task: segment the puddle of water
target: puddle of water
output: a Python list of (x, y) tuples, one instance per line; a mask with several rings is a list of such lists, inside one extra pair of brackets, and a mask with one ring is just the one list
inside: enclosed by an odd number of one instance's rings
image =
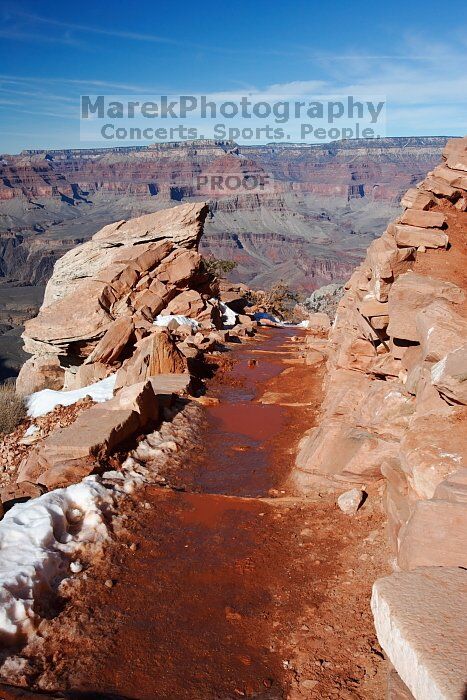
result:
[[(270, 442), (285, 426), (288, 414), (286, 407), (272, 404), (263, 404), (256, 401), (262, 393), (266, 383), (285, 369), (279, 352), (291, 336), (297, 334), (296, 328), (266, 330), (267, 339), (245, 344), (233, 351), (234, 366), (226, 381), (212, 384), (211, 392), (220, 399), (220, 404), (206, 408), (206, 424), (200, 437), (204, 450), (193, 478), (193, 488), (208, 493), (255, 497), (267, 494), (268, 490), (276, 486), (277, 467), (274, 463)], [(263, 351), (260, 356), (253, 351), (258, 347)]]

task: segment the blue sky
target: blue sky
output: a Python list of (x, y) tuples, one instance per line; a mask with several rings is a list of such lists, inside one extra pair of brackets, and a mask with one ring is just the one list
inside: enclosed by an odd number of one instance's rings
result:
[(467, 106), (467, 21), (460, 12), (445, 12), (437, 0), (378, 2), (296, 2), (247, 1), (224, 4), (209, 1), (166, 3), (143, 0), (137, 3), (95, 1), (81, 4), (50, 0), (11, 3), (0, 0), (0, 125), (0, 152), (14, 153), (26, 148), (88, 147), (79, 141), (79, 94), (160, 94), (256, 91), (381, 95), (387, 95), (387, 135), (460, 135), (465, 134)]

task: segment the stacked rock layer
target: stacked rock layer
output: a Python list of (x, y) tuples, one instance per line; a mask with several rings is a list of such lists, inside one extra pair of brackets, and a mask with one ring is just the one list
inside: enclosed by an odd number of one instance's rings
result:
[[(467, 137), (447, 142), (442, 161), (416, 188), (410, 189), (401, 201), (406, 210), (369, 248), (365, 260), (350, 278), (330, 335), (330, 351), (324, 401), (320, 425), (303, 438), (294, 476), (295, 487), (309, 493), (317, 488), (342, 489), (346, 484), (364, 486), (370, 480), (385, 479), (385, 505), (396, 568), (402, 572), (418, 572), (411, 585), (431, 591), (425, 568), (444, 567), (444, 587), (452, 592), (462, 578), (465, 592), (466, 572), (455, 567), (467, 567), (467, 310), (466, 306), (467, 216)], [(435, 626), (450, 622), (449, 601), (422, 635), (415, 632), (408, 643), (406, 635), (414, 624), (398, 625), (404, 615), (397, 606), (397, 592), (408, 585), (402, 573), (396, 584), (375, 586), (374, 601), (375, 618), (380, 640), (416, 698), (461, 698), (462, 670), (457, 685), (452, 683), (452, 673), (460, 671), (454, 662), (449, 679), (426, 652)], [(403, 663), (410, 651), (413, 664)], [(380, 619), (393, 614), (395, 618)]]
[(122, 367), (122, 377), (129, 364), (136, 365), (135, 354), (144, 355), (150, 354), (154, 363), (161, 354), (161, 372), (184, 371), (176, 348), (170, 351), (161, 347), (170, 345), (170, 337), (152, 322), (161, 313), (180, 314), (187, 313), (206, 327), (219, 326), (221, 316), (218, 304), (211, 300), (216, 292), (213, 277), (204, 270), (197, 247), (208, 208), (203, 204), (190, 204), (106, 226), (88, 242), (72, 250), (57, 262), (53, 275), (47, 286), (44, 303), (37, 317), (27, 322), (23, 337), (25, 350), (33, 355), (22, 368), (17, 384), (19, 392), (28, 393), (44, 388), (67, 389), (80, 388), (100, 379)]

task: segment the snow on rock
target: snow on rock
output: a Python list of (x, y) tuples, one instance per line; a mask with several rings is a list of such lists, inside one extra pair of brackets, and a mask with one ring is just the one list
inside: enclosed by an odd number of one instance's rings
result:
[(65, 406), (69, 406), (89, 395), (93, 401), (100, 403), (109, 400), (113, 397), (116, 375), (114, 374), (88, 386), (78, 389), (70, 391), (60, 391), (45, 389), (34, 393), (26, 397), (27, 412), (29, 417), (36, 418), (45, 415), (54, 409), (58, 405)]
[(33, 424), (31, 424), (25, 432), (23, 437), (29, 437), (33, 435), (39, 431), (39, 427), (37, 425)]
[(170, 314), (166, 315), (158, 315), (154, 321), (153, 320), (153, 325), (163, 327), (167, 327), (172, 321), (178, 325), (187, 325), (195, 329), (199, 329), (199, 323), (197, 320), (181, 315), (173, 315)]
[(40, 619), (34, 611), (35, 602), (67, 575), (70, 560), (76, 557), (86, 545), (103, 543), (109, 535), (103, 514), (114, 506), (112, 492), (106, 488), (94, 477), (88, 477), (80, 483), (50, 492), (24, 503), (18, 503), (7, 512), (0, 524), (0, 637), (10, 642), (18, 640), (32, 632)]
[(222, 321), (224, 326), (230, 326), (232, 327), (236, 325), (237, 321), (237, 314), (226, 304), (220, 301), (219, 302), (219, 307), (221, 311), (222, 315)]

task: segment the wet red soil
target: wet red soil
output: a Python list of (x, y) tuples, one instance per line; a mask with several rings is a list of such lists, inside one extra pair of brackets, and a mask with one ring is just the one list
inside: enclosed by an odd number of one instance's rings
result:
[[(183, 700), (227, 700), (244, 697), (272, 700), (290, 698), (349, 698), (376, 700), (383, 697), (384, 667), (375, 638), (368, 604), (371, 583), (380, 573), (386, 555), (376, 490), (353, 521), (339, 512), (331, 499), (304, 500), (287, 495), (283, 486), (292, 467), (298, 439), (312, 423), (319, 404), (322, 371), (284, 361), (298, 361), (297, 344), (289, 342), (292, 330), (276, 330), (234, 350), (235, 364), (230, 372), (220, 372), (208, 389), (221, 403), (207, 408), (199, 433), (199, 444), (187, 450), (179, 478), (189, 492), (178, 492), (149, 486), (126, 503), (125, 512), (105, 557), (79, 576), (64, 594), (62, 613), (42, 624), (39, 637), (21, 652), (24, 669), (16, 681), (43, 691), (63, 692), (62, 697), (121, 698)], [(276, 400), (272, 405), (259, 402), (265, 391)], [(281, 498), (264, 498), (273, 487)]]
[[(191, 490), (209, 493), (254, 497), (267, 495), (269, 490), (279, 488), (286, 474), (291, 468), (290, 460), (285, 454), (274, 454), (274, 441), (278, 435), (284, 436), (289, 432), (292, 411), (282, 405), (262, 403), (258, 400), (267, 385), (285, 370), (283, 358), (294, 352), (294, 346), (283, 346), (298, 331), (294, 329), (276, 329), (272, 331), (264, 331), (264, 339), (253, 341), (234, 350), (234, 363), (230, 370), (216, 377), (209, 388), (210, 395), (220, 399), (220, 404), (206, 407), (205, 421), (201, 429), (198, 452), (175, 477)], [(315, 397), (315, 406), (319, 403), (320, 391), (318, 382)], [(302, 416), (303, 421), (307, 420), (306, 410)], [(260, 348), (261, 354), (255, 353)]]

